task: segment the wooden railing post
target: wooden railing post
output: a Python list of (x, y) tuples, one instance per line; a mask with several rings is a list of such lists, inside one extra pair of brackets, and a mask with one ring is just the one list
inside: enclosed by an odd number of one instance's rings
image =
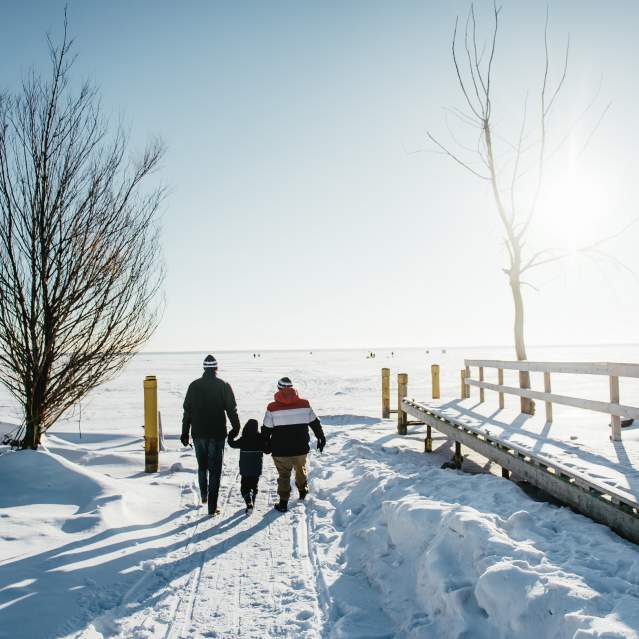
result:
[[(620, 399), (619, 386), (619, 380), (618, 376), (609, 376), (610, 396), (610, 403), (619, 404)], [(621, 441), (621, 417), (618, 415), (611, 415), (611, 425), (612, 429), (611, 436), (612, 441)]]
[[(553, 422), (552, 404), (550, 401), (546, 401), (545, 406), (546, 422)], [(549, 393), (551, 392), (551, 377), (549, 372), (544, 372), (544, 392)]]
[(453, 458), (453, 464), (456, 469), (461, 469), (463, 461), (462, 451), (461, 447), (461, 443), (455, 440), (455, 450)]
[(432, 394), (432, 399), (440, 399), (440, 368), (438, 364), (432, 364), (431, 367)]
[(398, 376), (398, 413), (397, 430), (400, 435), (406, 435), (407, 431), (407, 413), (402, 410), (402, 399), (406, 397), (407, 393), (408, 375), (404, 373), (400, 373)]
[(461, 369), (460, 374), (461, 384), (461, 388), (460, 397), (462, 400), (466, 399), (468, 391), (468, 388), (465, 383), (466, 377), (466, 371), (465, 369)]
[(427, 432), (426, 437), (424, 441), (424, 452), (432, 452), (432, 430), (430, 425), (427, 425)]
[(144, 389), (145, 457), (145, 472), (157, 472), (159, 463), (158, 440), (157, 380), (155, 376), (147, 376), (144, 380), (143, 385)]
[[(484, 369), (483, 367), (479, 367), (479, 381), (483, 382), (484, 380)], [(482, 403), (485, 401), (485, 397), (484, 388), (480, 388), (479, 395), (480, 393), (480, 403)]]
[(382, 419), (388, 419), (391, 413), (390, 402), (390, 368), (382, 368)]
[[(470, 368), (469, 366), (465, 366), (465, 378), (466, 380), (470, 379), (471, 375), (470, 372)], [(465, 397), (466, 399), (470, 398), (470, 386), (466, 384), (466, 392)]]
[[(498, 371), (498, 385), (503, 386), (504, 382), (504, 377), (503, 368), (499, 368)], [(502, 409), (504, 408), (504, 395), (503, 391), (498, 393), (499, 401), (499, 408)]]

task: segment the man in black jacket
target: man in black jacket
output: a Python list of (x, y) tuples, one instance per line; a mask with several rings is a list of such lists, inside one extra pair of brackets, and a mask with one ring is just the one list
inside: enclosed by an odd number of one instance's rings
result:
[(231, 386), (223, 380), (217, 377), (217, 361), (212, 355), (208, 355), (204, 360), (204, 374), (189, 385), (183, 407), (183, 412), (181, 443), (187, 447), (189, 443), (189, 429), (191, 429), (198, 466), (198, 479), (203, 504), (208, 502), (208, 513), (212, 516), (220, 512), (217, 504), (225, 443), (227, 434), (226, 415), (229, 419), (235, 437), (239, 432), (240, 425), (235, 398)]

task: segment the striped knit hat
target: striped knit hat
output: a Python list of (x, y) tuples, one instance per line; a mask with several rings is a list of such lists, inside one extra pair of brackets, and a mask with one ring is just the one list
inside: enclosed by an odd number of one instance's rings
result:
[(204, 360), (203, 362), (203, 366), (205, 370), (210, 369), (216, 370), (218, 366), (217, 361), (214, 356), (210, 355), (207, 355)]
[(282, 390), (288, 388), (292, 388), (293, 384), (289, 377), (283, 377), (278, 381), (277, 385), (278, 389)]

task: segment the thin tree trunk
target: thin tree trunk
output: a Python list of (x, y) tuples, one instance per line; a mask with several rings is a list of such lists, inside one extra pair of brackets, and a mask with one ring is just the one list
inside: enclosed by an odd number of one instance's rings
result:
[(37, 450), (40, 441), (41, 417), (40, 407), (36, 398), (34, 397), (25, 410), (26, 418), (26, 429), (22, 447)]
[(37, 447), (36, 441), (37, 441), (36, 433), (38, 429), (31, 419), (26, 419), (26, 427), (25, 436), (21, 443), (21, 447), (25, 449), (30, 448), (35, 450)]
[[(518, 270), (513, 269), (510, 279), (510, 285), (513, 296), (515, 311), (514, 332), (516, 356), (519, 361), (527, 360), (527, 357), (524, 338), (524, 311), (523, 298), (521, 290), (521, 283)], [(532, 399), (520, 397), (521, 413), (534, 415), (535, 409), (535, 405)], [(519, 371), (519, 384), (522, 389), (530, 389), (530, 373), (527, 371)]]

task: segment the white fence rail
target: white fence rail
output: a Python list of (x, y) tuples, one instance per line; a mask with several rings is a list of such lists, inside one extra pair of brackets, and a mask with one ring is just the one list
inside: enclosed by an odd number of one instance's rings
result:
[[(621, 441), (621, 417), (639, 419), (639, 407), (619, 404), (619, 377), (639, 378), (639, 364), (613, 363), (586, 363), (515, 361), (485, 360), (476, 360), (466, 359), (465, 363), (466, 371), (464, 382), (467, 386), (474, 386), (480, 388), (480, 401), (484, 402), (484, 390), (490, 390), (499, 393), (500, 407), (503, 407), (503, 394), (513, 395), (545, 402), (546, 420), (552, 423), (552, 404), (560, 404), (611, 415), (612, 434), (611, 438), (615, 441)], [(551, 373), (607, 376), (609, 379), (610, 403), (555, 394), (551, 392)], [(512, 387), (503, 385), (503, 370), (512, 370), (534, 372), (544, 373), (544, 391)], [(498, 372), (499, 385), (484, 381), (484, 368), (495, 368)], [(472, 379), (470, 372), (471, 367), (478, 367), (478, 379)]]

